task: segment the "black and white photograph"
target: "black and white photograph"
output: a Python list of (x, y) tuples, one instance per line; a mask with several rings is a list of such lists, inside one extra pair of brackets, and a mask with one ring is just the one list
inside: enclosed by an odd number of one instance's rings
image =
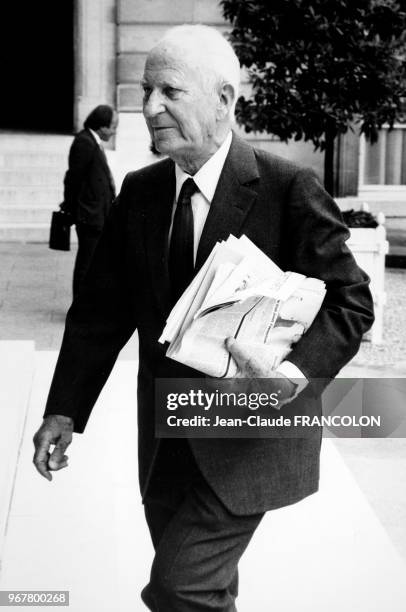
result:
[(406, 605), (406, 93), (406, 0), (24, 0), (2, 6), (0, 134), (0, 607), (10, 611), (22, 607), (79, 612), (404, 612)]

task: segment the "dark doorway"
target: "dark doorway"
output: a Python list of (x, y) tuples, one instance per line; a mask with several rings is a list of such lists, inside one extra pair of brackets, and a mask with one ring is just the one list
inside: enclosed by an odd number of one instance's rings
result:
[(12, 2), (3, 2), (0, 11), (0, 17), (2, 24), (2, 32), (0, 38), (1, 51), (0, 68), (1, 79), (0, 114), (0, 129), (4, 129), (61, 133), (71, 133), (73, 128), (74, 46), (74, 0), (16, 0)]

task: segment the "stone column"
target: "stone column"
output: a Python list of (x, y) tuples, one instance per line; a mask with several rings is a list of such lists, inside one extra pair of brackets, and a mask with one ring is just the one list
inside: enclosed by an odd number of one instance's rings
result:
[(80, 129), (88, 113), (99, 104), (108, 104), (115, 106), (116, 98), (116, 0), (75, 0), (75, 41), (74, 45), (75, 65), (74, 110), (74, 126), (76, 130)]

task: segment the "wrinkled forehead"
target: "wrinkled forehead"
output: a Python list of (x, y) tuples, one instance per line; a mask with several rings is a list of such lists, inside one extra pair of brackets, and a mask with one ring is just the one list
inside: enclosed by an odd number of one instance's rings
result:
[(155, 78), (161, 74), (165, 74), (165, 76), (176, 78), (182, 78), (198, 80), (204, 68), (204, 62), (198, 53), (193, 53), (181, 46), (172, 45), (162, 43), (153, 48), (147, 56), (144, 72), (144, 78)]

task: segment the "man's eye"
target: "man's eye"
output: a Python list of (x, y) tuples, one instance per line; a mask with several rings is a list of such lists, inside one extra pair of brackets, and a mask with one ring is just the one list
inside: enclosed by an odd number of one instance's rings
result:
[(143, 86), (143, 91), (144, 99), (146, 99), (150, 96), (151, 92), (151, 88), (146, 86)]
[(175, 88), (171, 87), (166, 87), (164, 90), (164, 94), (170, 99), (175, 99), (179, 94), (179, 90)]

